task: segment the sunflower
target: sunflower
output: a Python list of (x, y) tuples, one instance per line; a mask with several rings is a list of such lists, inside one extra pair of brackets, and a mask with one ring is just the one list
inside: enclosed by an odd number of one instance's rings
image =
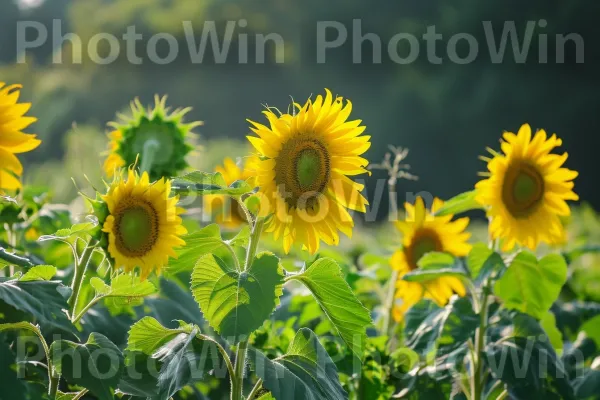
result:
[(562, 145), (562, 140), (553, 135), (548, 138), (545, 130), (539, 130), (532, 139), (531, 127), (526, 123), (519, 130), (518, 134), (505, 131), (501, 145), (503, 154), (490, 150), (494, 158), (482, 157), (487, 163), (488, 173), (483, 174), (489, 178), (480, 181), (476, 184), (477, 200), (487, 208), (487, 213), (491, 220), (489, 228), (492, 239), (503, 239), (503, 250), (510, 250), (517, 243), (534, 250), (540, 242), (559, 244), (565, 236), (560, 217), (570, 215), (570, 209), (565, 200), (578, 200), (578, 196), (573, 191), (574, 184), (572, 181), (579, 173), (562, 167), (568, 156), (567, 152), (561, 155), (549, 153), (556, 147)]
[(202, 122), (182, 123), (183, 118), (191, 109), (178, 109), (171, 112), (166, 106), (166, 96), (161, 98), (156, 95), (154, 108), (146, 110), (137, 98), (131, 104), (132, 117), (120, 115), (122, 122), (112, 122), (107, 124), (114, 129), (108, 134), (109, 140), (108, 155), (104, 164), (105, 173), (111, 178), (117, 169), (135, 164), (139, 154), (143, 158), (149, 144), (154, 144), (156, 149), (152, 155), (152, 162), (149, 172), (151, 181), (166, 177), (176, 176), (189, 165), (184, 157), (194, 148), (186, 140), (194, 135), (192, 129), (203, 124)]
[(11, 85), (7, 86), (2, 82), (0, 82), (0, 189), (13, 190), (21, 188), (21, 184), (19, 178), (22, 175), (23, 169), (22, 165), (15, 155), (21, 153), (28, 152), (36, 148), (40, 145), (41, 141), (36, 139), (36, 135), (22, 133), (23, 130), (36, 121), (36, 118), (24, 116), (31, 107), (31, 103), (18, 103), (20, 93), (21, 85)]
[[(204, 208), (207, 213), (214, 216), (218, 224), (230, 229), (234, 229), (247, 222), (245, 214), (236, 200), (228, 196), (220, 195), (206, 195), (204, 198)], [(242, 168), (235, 163), (230, 157), (224, 158), (223, 165), (216, 166), (215, 171), (221, 174), (228, 186), (234, 182), (240, 180), (250, 180), (252, 173), (248, 168)], [(251, 164), (253, 160), (249, 160), (246, 164)]]
[(469, 222), (469, 218), (462, 218), (452, 221), (453, 215), (448, 215), (440, 217), (432, 215), (444, 204), (438, 197), (434, 199), (431, 213), (426, 209), (423, 199), (418, 197), (414, 205), (405, 203), (406, 216), (405, 221), (395, 221), (396, 226), (403, 236), (403, 247), (394, 253), (390, 261), (392, 268), (398, 272), (398, 279), (396, 283), (396, 298), (402, 301), (393, 308), (394, 316), (397, 321), (401, 321), (407, 310), (423, 298), (431, 299), (441, 306), (445, 305), (454, 293), (460, 296), (465, 296), (465, 289), (461, 281), (455, 277), (443, 277), (420, 283), (401, 280), (405, 274), (418, 268), (418, 262), (423, 255), (429, 252), (445, 252), (458, 257), (467, 255), (471, 247), (467, 242), (471, 234), (465, 231)]
[(177, 257), (174, 248), (186, 244), (180, 237), (187, 232), (182, 223), (180, 214), (184, 211), (176, 206), (179, 197), (170, 197), (171, 183), (163, 178), (151, 184), (148, 175), (145, 171), (140, 178), (133, 169), (129, 169), (127, 180), (117, 177), (110, 186), (106, 195), (99, 196), (106, 207), (107, 216), (99, 215), (102, 225), (102, 231), (108, 235), (108, 252), (114, 260), (116, 268), (122, 268), (127, 272), (139, 267), (141, 271), (141, 278), (145, 280), (154, 269), (158, 275), (163, 267), (167, 264), (169, 256)]
[(355, 182), (348, 177), (369, 172), (364, 168), (369, 162), (360, 156), (370, 148), (370, 136), (361, 135), (365, 129), (360, 120), (347, 121), (353, 106), (350, 101), (343, 102), (341, 97), (334, 97), (327, 89), (325, 97), (318, 95), (313, 103), (310, 99), (302, 106), (294, 102), (294, 114), (275, 114), (270, 108), (263, 112), (269, 122), (269, 127), (249, 120), (254, 127), (250, 128), (257, 136), (247, 136), (261, 158), (254, 163), (254, 172), (261, 199), (261, 212), (273, 214), (267, 225), (266, 232), (273, 232), (276, 240), (282, 236), (285, 253), (289, 252), (292, 243), (302, 243), (312, 254), (317, 251), (321, 240), (328, 244), (338, 245), (339, 241), (338, 230), (350, 237), (352, 233), (353, 221), (347, 209), (365, 212), (368, 202), (360, 193), (364, 185)]

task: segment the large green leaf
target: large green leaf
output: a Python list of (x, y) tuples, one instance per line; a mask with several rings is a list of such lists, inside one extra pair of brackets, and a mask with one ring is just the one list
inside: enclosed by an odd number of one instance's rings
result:
[(141, 367), (140, 373), (132, 374), (127, 370), (119, 386), (119, 391), (132, 395), (149, 397), (166, 400), (182, 388), (201, 379), (209, 370), (213, 370), (214, 376), (222, 380), (227, 374), (226, 364), (220, 364), (220, 356), (216, 341), (209, 337), (201, 335), (198, 327), (179, 321), (180, 327), (176, 329), (170, 329), (163, 326), (156, 320), (150, 317), (145, 317), (133, 325), (129, 333), (128, 346), (128, 365), (132, 365), (134, 369)]
[(505, 265), (501, 256), (486, 245), (482, 243), (476, 243), (467, 257), (467, 265), (472, 276), (477, 284), (481, 284), (489, 278), (494, 278), (504, 271)]
[(167, 268), (168, 272), (173, 274), (185, 270), (189, 270), (195, 265), (199, 258), (208, 253), (213, 253), (218, 249), (226, 245), (226, 243), (221, 236), (219, 225), (215, 224), (211, 224), (191, 234), (186, 235), (182, 238), (186, 243), (186, 245), (180, 252), (177, 259), (171, 260)]
[(495, 294), (502, 300), (505, 307), (525, 313), (541, 320), (557, 298), (567, 278), (567, 267), (563, 257), (553, 254), (547, 256), (538, 261), (536, 257), (531, 253), (523, 251), (517, 255), (501, 278), (496, 283), (494, 287)]
[(8, 343), (5, 343), (5, 337), (3, 333), (0, 333), (0, 380), (3, 384), (0, 384), (0, 399), (13, 400), (26, 400), (26, 388), (24, 382), (18, 378), (17, 372), (16, 359)]
[(233, 182), (229, 187), (220, 173), (210, 173), (199, 171), (193, 171), (174, 180), (172, 186), (172, 190), (176, 193), (184, 196), (196, 194), (198, 195), (219, 194), (234, 196), (240, 196), (252, 192), (254, 188), (245, 181), (241, 180)]
[(91, 333), (86, 344), (80, 344), (64, 340), (55, 341), (50, 348), (50, 352), (54, 367), (69, 383), (81, 386), (87, 389), (101, 400), (112, 400), (114, 391), (118, 384), (123, 370), (123, 355), (117, 346), (104, 336), (98, 333)]
[(435, 252), (430, 252), (421, 257), (418, 263), (419, 268), (409, 272), (402, 277), (403, 280), (414, 282), (424, 282), (443, 277), (451, 276), (463, 279), (468, 278), (467, 272), (461, 260), (447, 253)]
[(29, 281), (9, 280), (0, 283), (0, 299), (11, 306), (30, 315), (34, 321), (40, 324), (45, 334), (58, 331), (72, 333), (76, 332), (74, 327), (63, 310), (68, 309), (67, 301), (66, 300), (70, 294), (70, 289), (64, 286), (61, 282), (55, 281), (45, 281), (41, 280)]
[(472, 304), (468, 297), (461, 297), (454, 296), (444, 308), (440, 308), (431, 301), (425, 300), (418, 303), (407, 312), (405, 328), (406, 345), (420, 354), (424, 357), (431, 356), (440, 357), (445, 356), (462, 347), (466, 348), (466, 342), (473, 336), (476, 329), (479, 325), (479, 317), (474, 313)]
[[(151, 356), (155, 351), (181, 333), (186, 333), (186, 331), (182, 329), (170, 329), (163, 326), (154, 318), (146, 316), (134, 324), (129, 331), (128, 344), (127, 350), (132, 351), (138, 351)], [(191, 328), (187, 332), (191, 332)]]
[(358, 300), (345, 280), (340, 267), (332, 258), (321, 258), (311, 264), (299, 274), (290, 276), (291, 278), (300, 281), (310, 290), (321, 308), (349, 348), (361, 360), (366, 340), (366, 327), (372, 324), (370, 313)]
[(239, 271), (228, 265), (218, 257), (211, 254), (203, 256), (197, 263), (192, 273), (191, 286), (192, 292), (209, 324), (222, 336), (232, 343), (247, 339), (248, 335), (260, 327), (274, 310), (282, 293), (282, 288), (284, 276), (278, 258), (270, 253), (261, 253), (256, 257), (247, 271)]
[(483, 209), (483, 206), (475, 200), (476, 196), (476, 191), (474, 190), (472, 191), (464, 192), (444, 202), (443, 206), (434, 213), (437, 216), (443, 216), (453, 214), (457, 214), (476, 209)]
[(579, 376), (572, 382), (575, 392), (576, 398), (581, 399), (588, 399), (595, 400), (599, 398), (600, 394), (600, 370), (595, 370), (587, 369)]
[(249, 349), (249, 357), (256, 373), (264, 381), (263, 386), (271, 392), (275, 399), (314, 400), (322, 399), (333, 400), (347, 399), (349, 397), (340, 384), (338, 374), (335, 365), (326, 351), (320, 343), (317, 337), (310, 329), (302, 328), (298, 332), (284, 355), (273, 360), (269, 359), (262, 353), (254, 349)]
[(513, 317), (513, 334), (487, 346), (485, 352), (485, 360), (493, 376), (506, 384), (511, 398), (527, 400), (532, 399), (562, 399), (567, 400), (574, 399), (573, 389), (570, 384), (565, 367), (550, 344), (550, 340), (538, 322), (530, 315), (519, 313), (515, 313)]

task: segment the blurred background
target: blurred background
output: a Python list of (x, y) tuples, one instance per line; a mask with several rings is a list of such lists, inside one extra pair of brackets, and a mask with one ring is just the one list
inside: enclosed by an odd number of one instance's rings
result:
[[(581, 197), (599, 210), (598, 161), (593, 152), (600, 145), (599, 32), (600, 3), (582, 0), (563, 1), (553, 0), (476, 2), (472, 1), (360, 0), (114, 0), (4, 0), (0, 20), (0, 81), (24, 84), (22, 100), (34, 102), (30, 114), (40, 119), (28, 132), (39, 134), (44, 144), (26, 156), (25, 182), (50, 186), (57, 201), (71, 201), (77, 190), (70, 177), (79, 185), (101, 181), (102, 152), (107, 148), (106, 125), (136, 97), (150, 105), (154, 94), (166, 94), (172, 107), (194, 107), (187, 120), (203, 120), (205, 125), (197, 129), (200, 145), (192, 163), (195, 168), (210, 169), (225, 156), (243, 156), (248, 150), (244, 137), (249, 133), (247, 119), (261, 120), (264, 103), (285, 110), (291, 98), (301, 102), (327, 88), (353, 101), (353, 117), (362, 119), (374, 143), (366, 158), (379, 163), (389, 144), (408, 147), (411, 151), (407, 161), (420, 180), (400, 182), (400, 200), (405, 201), (405, 193), (426, 191), (444, 199), (471, 188), (478, 179), (476, 173), (486, 166), (477, 158), (488, 146), (499, 149), (498, 140), (504, 130), (515, 131), (525, 122), (564, 138), (563, 150), (570, 153), (567, 167), (581, 171), (575, 187)], [(205, 21), (216, 21), (219, 32), (225, 31), (227, 21), (247, 20), (247, 27), (237, 27), (226, 64), (215, 63), (210, 51), (202, 64), (191, 63), (181, 21), (191, 21), (199, 38)], [(546, 20), (544, 28), (537, 24), (526, 63), (516, 63), (509, 44), (504, 62), (492, 64), (482, 23), (490, 20), (499, 43), (505, 21), (514, 21), (521, 41), (528, 21)], [(122, 42), (122, 57), (107, 66), (90, 62), (86, 47), (93, 35), (106, 32), (120, 38), (131, 25), (144, 37), (135, 48), (144, 61), (140, 66), (128, 63)], [(443, 39), (437, 43), (437, 55), (443, 59), (440, 65), (428, 62), (423, 41), (417, 61), (403, 66), (391, 60), (384, 51), (391, 36), (404, 31), (420, 38), (432, 24)], [(239, 32), (250, 35), (276, 33), (285, 40), (284, 63), (277, 63), (274, 47), (267, 47), (266, 62), (241, 64), (237, 56)], [(344, 46), (328, 50), (325, 64), (316, 62), (317, 21), (340, 21), (348, 30), (348, 41)], [(179, 39), (181, 56), (167, 66), (148, 62), (144, 50), (150, 35), (167, 32)], [(17, 63), (17, 26), (20, 21), (37, 21), (48, 29), (47, 43), (26, 53), (26, 63)], [(469, 33), (477, 39), (480, 51), (474, 61), (463, 66), (450, 61), (445, 49), (449, 38), (456, 33)], [(384, 50), (381, 64), (373, 64), (372, 43), (363, 43), (363, 63), (352, 63), (352, 20), (361, 20), (362, 33), (376, 33), (381, 38)], [(583, 40), (584, 62), (578, 62), (574, 43), (566, 43), (564, 63), (556, 63), (555, 34), (577, 33)], [(82, 50), (67, 42), (61, 47), (63, 63), (52, 62), (56, 49), (51, 38), (73, 32), (82, 39)], [(368, 197), (373, 197), (374, 180), (386, 175), (377, 170), (369, 180)], [(538, 54), (546, 39), (549, 50), (547, 63), (541, 63)], [(463, 57), (469, 52), (464, 40), (456, 49)], [(62, 32), (53, 32), (53, 21), (58, 19)], [(108, 49), (98, 43), (98, 54), (108, 54)], [(35, 40), (35, 29), (28, 30), (27, 40)], [(388, 210), (385, 195), (380, 217)], [(71, 62), (76, 55), (82, 56), (82, 64)]]

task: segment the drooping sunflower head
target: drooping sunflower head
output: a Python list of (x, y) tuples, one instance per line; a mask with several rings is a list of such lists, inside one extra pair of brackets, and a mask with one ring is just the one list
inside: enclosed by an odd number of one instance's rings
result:
[(16, 190), (22, 187), (19, 179), (23, 171), (22, 165), (15, 154), (24, 153), (32, 150), (36, 148), (40, 145), (41, 141), (37, 139), (35, 135), (22, 133), (23, 130), (36, 121), (36, 118), (24, 116), (31, 107), (31, 103), (18, 103), (20, 93), (21, 85), (11, 85), (5, 86), (4, 82), (0, 82), (0, 190)]
[(268, 120), (269, 126), (251, 121), (253, 132), (258, 136), (247, 136), (261, 158), (254, 163), (254, 172), (261, 199), (262, 212), (273, 214), (266, 231), (274, 233), (276, 239), (283, 237), (284, 249), (287, 253), (293, 243), (302, 243), (312, 254), (318, 250), (320, 241), (335, 245), (339, 242), (338, 230), (351, 237), (353, 221), (346, 208), (365, 213), (368, 202), (360, 193), (364, 185), (354, 182), (349, 176), (366, 173), (367, 160), (360, 156), (370, 148), (370, 136), (362, 135), (365, 129), (360, 120), (348, 120), (352, 107), (351, 101), (344, 102), (341, 97), (334, 97), (327, 89), (325, 96), (318, 95), (314, 101), (309, 99), (304, 105), (294, 104), (294, 112), (290, 114), (277, 114), (270, 109), (263, 112)]
[[(247, 222), (246, 215), (236, 200), (228, 196), (220, 195), (205, 195), (203, 201), (204, 211), (213, 217), (217, 223), (226, 228), (234, 229)], [(251, 170), (247, 167), (257, 160), (253, 156), (246, 161), (246, 165), (243, 169), (234, 161), (228, 157), (224, 159), (223, 164), (216, 167), (214, 170), (222, 175), (226, 184), (230, 185), (236, 181), (241, 180), (249, 181), (253, 180)]]
[(98, 215), (103, 232), (107, 234), (108, 238), (107, 250), (114, 261), (116, 268), (123, 268), (127, 273), (139, 266), (142, 279), (146, 279), (153, 270), (158, 274), (168, 261), (169, 256), (176, 257), (175, 248), (186, 244), (180, 237), (188, 231), (183, 227), (180, 215), (183, 210), (177, 206), (178, 197), (170, 197), (171, 182), (163, 178), (151, 184), (148, 175), (145, 171), (140, 178), (133, 169), (129, 169), (127, 179), (117, 176), (110, 185), (106, 194), (99, 197), (105, 210)]
[(131, 104), (132, 116), (119, 115), (121, 122), (112, 122), (108, 125), (113, 129), (109, 134), (109, 146), (108, 155), (104, 165), (105, 173), (110, 177), (114, 176), (116, 170), (123, 167), (133, 165), (136, 161), (139, 154), (143, 156), (145, 147), (150, 143), (154, 144), (158, 150), (154, 152), (149, 174), (151, 180), (175, 176), (188, 167), (186, 156), (193, 148), (188, 139), (195, 137), (192, 131), (195, 127), (202, 125), (202, 122), (183, 123), (183, 118), (192, 109), (188, 108), (171, 111), (166, 106), (166, 96), (161, 98), (156, 95), (154, 108), (146, 110), (137, 98)]
[(477, 200), (487, 208), (487, 213), (491, 220), (489, 229), (493, 239), (503, 239), (503, 248), (509, 251), (516, 243), (534, 250), (541, 241), (550, 244), (560, 243), (564, 237), (564, 230), (559, 217), (570, 215), (570, 209), (565, 200), (578, 200), (578, 196), (572, 190), (574, 186), (573, 180), (579, 173), (562, 167), (568, 157), (568, 153), (558, 154), (550, 154), (553, 149), (562, 144), (562, 140), (553, 135), (549, 138), (544, 130), (539, 130), (532, 139), (531, 127), (525, 123), (517, 133), (505, 132), (501, 146), (503, 154), (490, 150), (493, 158), (486, 158), (488, 172), (483, 174), (487, 177), (476, 184)]
[(435, 279), (422, 283), (405, 281), (401, 279), (405, 274), (418, 268), (418, 263), (422, 256), (429, 252), (445, 252), (458, 257), (467, 255), (471, 247), (467, 242), (471, 234), (465, 231), (469, 222), (468, 218), (461, 218), (453, 221), (453, 215), (439, 216), (432, 215), (444, 204), (438, 197), (434, 199), (431, 211), (427, 210), (422, 198), (418, 197), (414, 205), (405, 203), (406, 217), (404, 221), (396, 221), (396, 226), (403, 236), (402, 248), (394, 253), (391, 259), (391, 266), (398, 271), (398, 280), (396, 284), (396, 298), (398, 302), (394, 309), (394, 315), (397, 320), (401, 320), (408, 309), (423, 298), (430, 298), (441, 306), (445, 305), (453, 294), (465, 296), (465, 287), (457, 277), (446, 277)]

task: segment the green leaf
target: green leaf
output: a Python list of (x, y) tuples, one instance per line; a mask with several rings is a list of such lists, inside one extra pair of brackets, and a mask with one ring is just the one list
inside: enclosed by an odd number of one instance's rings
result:
[(332, 258), (321, 258), (311, 264), (299, 274), (289, 277), (303, 283), (311, 292), (321, 308), (333, 325), (338, 333), (354, 354), (361, 360), (366, 340), (366, 327), (372, 324), (370, 313), (358, 300), (345, 280), (340, 267)]
[(219, 354), (214, 341), (202, 340), (196, 337), (200, 330), (195, 326), (189, 334), (181, 333), (151, 356), (162, 363), (158, 377), (158, 400), (168, 400), (178, 391), (186, 386), (202, 379), (205, 374), (212, 370), (215, 377), (224, 380), (227, 375), (227, 369), (225, 364), (219, 364)]
[(241, 180), (233, 182), (229, 187), (220, 173), (210, 173), (199, 171), (195, 171), (177, 178), (173, 181), (172, 190), (177, 194), (185, 196), (195, 194), (201, 195), (218, 194), (233, 196), (240, 196), (252, 192), (254, 188), (245, 181)]
[(155, 286), (149, 281), (141, 281), (138, 276), (127, 274), (122, 274), (115, 277), (111, 280), (110, 285), (107, 285), (102, 279), (95, 277), (91, 278), (90, 281), (91, 286), (95, 289), (97, 297), (118, 297), (137, 298), (150, 295), (156, 292)]
[(184, 332), (180, 329), (169, 329), (163, 326), (154, 318), (146, 316), (134, 324), (130, 329), (129, 334), (127, 350), (141, 352), (147, 355), (152, 355), (155, 351), (178, 335)]
[(326, 351), (320, 343), (317, 337), (310, 329), (302, 328), (297, 333), (286, 354), (273, 360), (268, 359), (264, 354), (253, 348), (249, 349), (249, 356), (257, 375), (264, 381), (263, 386), (271, 392), (273, 397), (277, 399), (312, 400), (322, 399), (333, 400), (347, 399), (348, 395), (339, 383), (339, 378), (336, 367)]
[(246, 224), (238, 233), (236, 236), (231, 239), (227, 241), (231, 246), (243, 247), (247, 247), (248, 245), (251, 232), (250, 231), (250, 227)]
[(444, 202), (443, 206), (434, 213), (435, 216), (442, 216), (461, 213), (472, 210), (479, 209), (483, 209), (483, 206), (475, 200), (476, 196), (476, 191), (474, 190), (472, 191), (464, 192)]
[(32, 261), (25, 257), (19, 256), (11, 252), (8, 252), (5, 248), (0, 247), (0, 265), (14, 265), (24, 267), (31, 267), (35, 264)]
[(239, 271), (223, 262), (220, 258), (210, 254), (203, 256), (197, 263), (192, 273), (191, 288), (193, 294), (209, 324), (222, 336), (235, 343), (246, 339), (250, 333), (259, 328), (274, 310), (282, 294), (283, 270), (279, 264), (279, 259), (271, 253), (261, 253), (256, 257), (247, 271)]
[(44, 242), (42, 241), (56, 240), (70, 243), (74, 243), (78, 239), (83, 239), (86, 243), (90, 241), (94, 230), (98, 227), (98, 219), (94, 216), (86, 216), (86, 222), (74, 224), (71, 228), (67, 228), (61, 229), (51, 235), (44, 235), (39, 237), (37, 241)]
[(482, 243), (476, 243), (472, 248), (472, 249), (467, 257), (467, 265), (471, 274), (475, 279), (476, 284), (481, 284), (489, 278), (495, 278), (506, 268), (501, 256), (492, 250), (486, 245)]
[(21, 282), (28, 281), (44, 280), (47, 281), (51, 279), (57, 274), (57, 270), (54, 266), (46, 265), (38, 265), (40, 266), (35, 266), (31, 268), (19, 279)]
[(98, 333), (91, 333), (86, 344), (80, 344), (64, 340), (55, 341), (50, 348), (50, 352), (54, 367), (69, 383), (81, 386), (87, 389), (101, 400), (112, 400), (114, 391), (118, 384), (123, 370), (123, 355), (117, 346), (104, 336)]
[(0, 282), (0, 299), (11, 306), (32, 316), (34, 320), (40, 324), (45, 334), (49, 334), (57, 330), (70, 333), (75, 333), (75, 329), (64, 311), (69, 308), (66, 299), (70, 294), (70, 289), (62, 285), (62, 283), (55, 281), (27, 281), (9, 280), (4, 282)]
[(542, 319), (558, 297), (559, 293), (567, 278), (567, 267), (563, 257), (553, 254), (547, 256), (538, 261), (536, 257), (531, 253), (523, 251), (517, 255), (501, 278), (496, 283), (494, 287), (495, 294), (500, 298), (507, 309), (511, 309), (526, 313), (538, 319)]
[(468, 278), (467, 272), (464, 267), (460, 259), (456, 258), (449, 254), (438, 252), (432, 252), (424, 254), (417, 263), (419, 268), (409, 272), (402, 277), (403, 280), (414, 282), (424, 282), (438, 278), (451, 276), (463, 279)]
[(8, 343), (5, 342), (5, 338), (3, 334), (0, 334), (0, 380), (3, 384), (0, 384), (0, 399), (13, 400), (26, 400), (26, 389), (23, 379), (18, 379), (17, 370), (17, 360)]
[(219, 225), (215, 224), (211, 224), (200, 230), (191, 234), (186, 235), (181, 238), (187, 243), (180, 252), (177, 259), (171, 260), (167, 268), (167, 272), (174, 274), (182, 271), (191, 269), (195, 265), (199, 258), (206, 254), (214, 252), (225, 245), (225, 243), (221, 236)]
[(133, 325), (129, 333), (127, 363), (134, 366), (134, 371), (140, 371), (130, 376), (128, 367), (119, 386), (121, 392), (132, 395), (151, 398), (168, 399), (184, 386), (200, 380), (207, 371), (212, 370), (216, 378), (224, 379), (227, 374), (227, 367), (225, 363), (220, 364), (220, 354), (215, 340), (209, 337), (201, 335), (198, 327), (181, 322), (179, 329), (167, 329), (152, 317), (145, 317)]
[(575, 391), (575, 395), (577, 399), (597, 399), (600, 392), (600, 371), (596, 370), (587, 369), (581, 376), (576, 377), (573, 382), (573, 386)]
[(472, 304), (468, 297), (461, 297), (454, 296), (444, 308), (440, 308), (433, 302), (429, 300), (420, 301), (407, 312), (405, 319), (405, 329), (406, 345), (424, 357), (440, 357), (448, 355), (459, 348), (466, 347), (466, 343), (473, 335), (479, 324), (479, 317), (474, 313)]
[(512, 337), (504, 337), (500, 340), (487, 346), (485, 359), (493, 376), (506, 384), (511, 398), (519, 399), (546, 398), (558, 398), (568, 400), (574, 399), (573, 389), (568, 380), (568, 374), (563, 364), (550, 344), (550, 340), (538, 322), (530, 315), (518, 313), (513, 316), (514, 331)]
[(558, 329), (556, 325), (556, 318), (552, 312), (547, 312), (543, 318), (541, 319), (540, 324), (549, 339), (552, 346), (556, 351), (561, 351), (563, 348), (563, 338), (561, 333)]

